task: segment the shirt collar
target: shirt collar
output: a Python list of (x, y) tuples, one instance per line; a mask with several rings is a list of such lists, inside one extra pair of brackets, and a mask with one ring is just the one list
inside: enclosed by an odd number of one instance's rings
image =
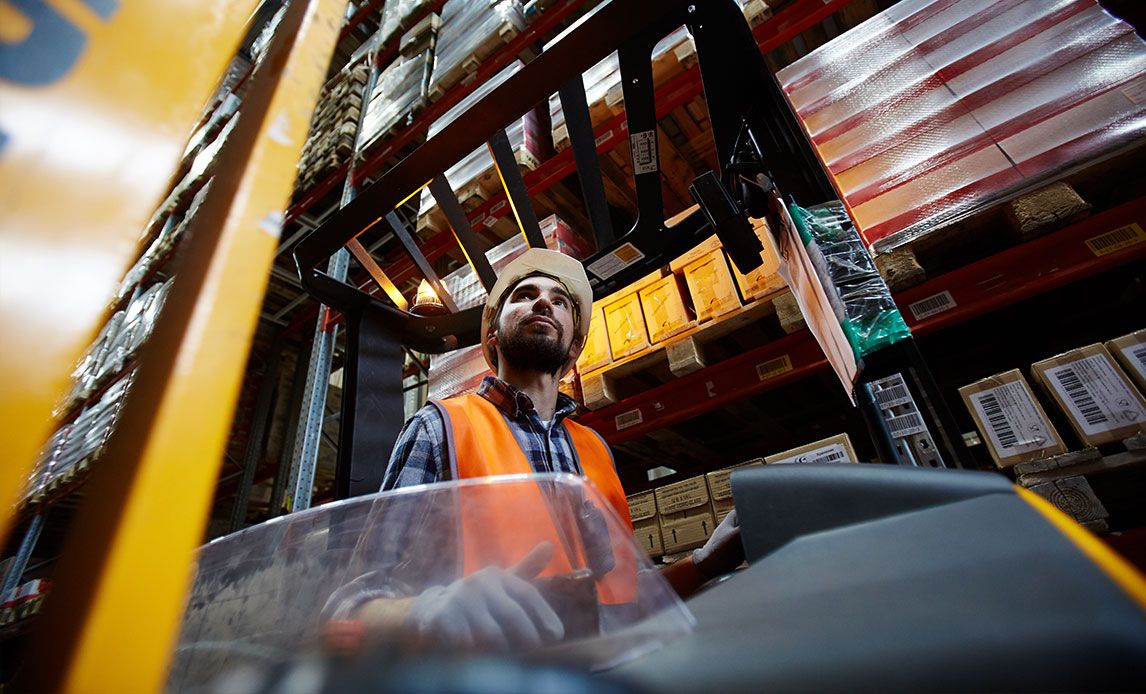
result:
[[(512, 418), (536, 414), (536, 409), (532, 400), (527, 393), (494, 376), (485, 376), (476, 394), (485, 398), (505, 413)], [(577, 408), (577, 402), (564, 393), (558, 393), (554, 417), (554, 421), (559, 421), (575, 412)]]

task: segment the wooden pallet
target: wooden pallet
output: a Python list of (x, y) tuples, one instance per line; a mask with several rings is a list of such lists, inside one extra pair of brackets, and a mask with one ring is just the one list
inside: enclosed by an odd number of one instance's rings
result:
[[(475, 74), (480, 65), (505, 45), (512, 41), (522, 30), (508, 20), (503, 20), (494, 32), (490, 33), (465, 59), (443, 70), (436, 66), (431, 82), (428, 94), (430, 102), (435, 102), (453, 87)], [(443, 32), (448, 31), (448, 27), (443, 26)]]
[[(1089, 448), (1018, 465), (1014, 469), (1017, 484), (1038, 494), (1049, 501), (1080, 524), (1097, 534), (1103, 534), (1111, 530), (1108, 522), (1112, 515), (1106, 504), (1117, 513), (1126, 500), (1112, 494), (1103, 503), (1104, 489), (1101, 477), (1106, 475), (1116, 482), (1132, 474), (1140, 478), (1146, 471), (1146, 434), (1139, 434), (1116, 444), (1105, 446), (1101, 449)], [(1125, 487), (1120, 483), (1106, 486)]]
[(1140, 165), (1145, 146), (1141, 146), (1051, 179), (1041, 188), (974, 211), (964, 217), (938, 225), (919, 237), (906, 242), (891, 250), (876, 252), (874, 261), (893, 292), (897, 292), (949, 271), (1067, 226), (1091, 214), (1093, 208), (1099, 210), (1108, 209), (1139, 196), (1146, 185), (1146, 173)]
[[(620, 401), (624, 398), (616, 386), (620, 379), (644, 373), (671, 378), (679, 378), (703, 369), (712, 362), (707, 345), (778, 313), (781, 306), (794, 301), (789, 290), (784, 288), (770, 295), (759, 298), (717, 319), (702, 323), (663, 342), (655, 344), (643, 351), (581, 375), (581, 388), (586, 409), (595, 410)], [(787, 332), (801, 329), (801, 325), (794, 323), (783, 329)]]

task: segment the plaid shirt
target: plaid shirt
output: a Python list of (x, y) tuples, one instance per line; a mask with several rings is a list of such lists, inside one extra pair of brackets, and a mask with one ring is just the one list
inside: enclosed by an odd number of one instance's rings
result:
[[(355, 552), (358, 565), (351, 570), (363, 571), (356, 578), (336, 589), (327, 599), (322, 612), (323, 620), (347, 618), (362, 603), (375, 598), (392, 598), (416, 595), (429, 585), (444, 585), (457, 578), (459, 572), (457, 538), (440, 530), (454, 524), (447, 520), (455, 511), (453, 495), (427, 494), (423, 504), (397, 500), (393, 510), (383, 503), (372, 510), (373, 526), (368, 533), (372, 540)], [(505, 414), (516, 439), (536, 472), (566, 472), (583, 475), (573, 453), (573, 447), (563, 420), (577, 409), (576, 402), (564, 394), (559, 394), (555, 414), (548, 427), (542, 422), (530, 397), (512, 385), (488, 375), (477, 392)], [(382, 491), (446, 480), (450, 475), (446, 446), (445, 422), (436, 407), (426, 405), (405, 424), (393, 451), (383, 481)], [(428, 544), (434, 546), (435, 552), (423, 551)]]
[[(573, 454), (573, 447), (563, 420), (577, 409), (576, 401), (559, 392), (555, 414), (548, 427), (542, 422), (532, 401), (526, 393), (493, 376), (486, 376), (477, 392), (505, 414), (515, 438), (536, 472), (567, 472), (583, 475)], [(445, 423), (438, 409), (428, 404), (419, 410), (405, 425), (394, 448), (384, 478), (382, 491), (449, 479), (450, 473), (446, 448)]]

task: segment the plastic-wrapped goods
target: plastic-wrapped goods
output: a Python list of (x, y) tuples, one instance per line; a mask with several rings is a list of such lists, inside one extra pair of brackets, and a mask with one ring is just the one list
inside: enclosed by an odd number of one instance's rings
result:
[(26, 503), (35, 503), (45, 491), (48, 481), (56, 470), (61, 453), (73, 427), (72, 423), (69, 422), (56, 431), (49, 440), (42, 450), (35, 466), (26, 483), (22, 496)]
[(851, 222), (841, 202), (833, 202), (807, 209), (792, 205), (791, 214), (826, 293), (857, 358), (862, 357), (910, 336), (910, 332), (863, 242)]
[[(428, 376), (430, 398), (439, 399), (475, 391), (485, 376), (492, 374), (485, 362), (480, 350), (480, 344), (438, 355), (431, 355)], [(442, 278), (442, 283), (460, 310), (484, 304), (488, 295), (472, 268), (468, 264)], [(486, 256), (495, 272), (499, 272), (514, 259), (526, 251), (528, 246), (523, 236), (517, 235), (486, 252)], [(540, 226), (548, 248), (569, 254), (575, 244), (568, 241), (569, 228), (554, 215), (542, 221)]]
[[(465, 210), (471, 210), (500, 193), (503, 188), (492, 157), (487, 146), (482, 145), (445, 172), (445, 177)], [(530, 111), (508, 125), (505, 131), (516, 161), (522, 170), (535, 170), (546, 157), (548, 145), (543, 127), (534, 111)], [(433, 123), (428, 130), (428, 136), (432, 138), (460, 115), (523, 67), (523, 62), (516, 60), (470, 94)], [(428, 188), (423, 188), (419, 204), (419, 226), (436, 232), (448, 230), (448, 226)], [(502, 231), (501, 237), (512, 233), (513, 218), (511, 213), (500, 218), (488, 217), (473, 222), (477, 231), (502, 221), (503, 226), (494, 231)]]
[(513, 39), (526, 25), (519, 0), (448, 0), (442, 8), (440, 32), (438, 36), (433, 73), (429, 87), (430, 99), (436, 100), (452, 87), (461, 82), (483, 61), (492, 56), (496, 50)]
[[(473, 686), (475, 668), (486, 668), (481, 676), (496, 689), (531, 689), (522, 682), (556, 678), (554, 669), (521, 671), (519, 662), (560, 663), (571, 671), (589, 672), (614, 667), (688, 633), (696, 623), (671, 586), (636, 543), (629, 524), (595, 486), (578, 475), (549, 473), (444, 482), (366, 495), (280, 517), (210, 542), (197, 552), (194, 582), (165, 689), (173, 694), (210, 691), (270, 691), (278, 681), (300, 675), (318, 691), (350, 689), (352, 666), (314, 668), (315, 654), (328, 649), (336, 629), (371, 600), (413, 602), (414, 618), (377, 621), (360, 655), (384, 654), (371, 662), (369, 688), (376, 691), (461, 690)], [(537, 621), (542, 631), (515, 629), (512, 618), (494, 619), (488, 607), (516, 602), (553, 619)], [(529, 575), (514, 576), (506, 569), (538, 565)], [(457, 630), (467, 616), (482, 628)], [(500, 603), (485, 597), (514, 595)], [(458, 666), (464, 654), (472, 665)]]
[(365, 112), (358, 141), (358, 150), (365, 150), (377, 141), (408, 125), (416, 115), (420, 113), (427, 103), (426, 92), (433, 61), (432, 52), (428, 50), (409, 58), (400, 58), (383, 71), (378, 78)]
[(256, 37), (252, 43), (250, 53), (253, 60), (258, 63), (260, 59), (273, 37), (275, 32), (288, 6), (284, 3), (273, 16)]
[(71, 430), (66, 437), (53, 465), (45, 477), (45, 485), (52, 486), (54, 482), (67, 480), (77, 467), (81, 469), (102, 453), (102, 448), (114, 429), (120, 412), (134, 378), (134, 370), (109, 387), (99, 400), (79, 415), (71, 425)]
[(365, 59), (350, 63), (324, 85), (310, 125), (309, 132), (298, 164), (299, 174), (295, 183), (296, 194), (309, 189), (349, 159), (354, 149), (364, 90), (369, 75), (370, 65)]
[(1053, 172), (1086, 159), (1131, 145), (1146, 131), (1146, 46), (1129, 25), (1109, 15), (1094, 0), (1027, 0), (991, 3), (980, 0), (906, 0), (879, 14), (777, 73), (782, 87), (870, 248), (881, 251), (908, 241), (935, 226), (1028, 187), (1042, 185)]
[[(613, 53), (582, 74), (592, 125), (596, 128), (623, 111), (623, 97), (618, 55)], [(695, 45), (686, 27), (682, 26), (659, 41), (652, 51), (653, 79), (654, 90), (697, 64)], [(549, 99), (549, 107), (552, 135), (555, 148), (560, 152), (570, 145), (563, 111), (558, 94), (552, 94)]]

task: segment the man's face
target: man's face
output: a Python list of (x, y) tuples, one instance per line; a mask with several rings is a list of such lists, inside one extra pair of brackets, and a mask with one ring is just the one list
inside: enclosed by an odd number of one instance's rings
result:
[(508, 293), (498, 318), (496, 337), (502, 358), (512, 367), (523, 370), (535, 370), (556, 375), (570, 358), (575, 330), (573, 318), (573, 301), (559, 282), (545, 276), (533, 276), (519, 281)]

